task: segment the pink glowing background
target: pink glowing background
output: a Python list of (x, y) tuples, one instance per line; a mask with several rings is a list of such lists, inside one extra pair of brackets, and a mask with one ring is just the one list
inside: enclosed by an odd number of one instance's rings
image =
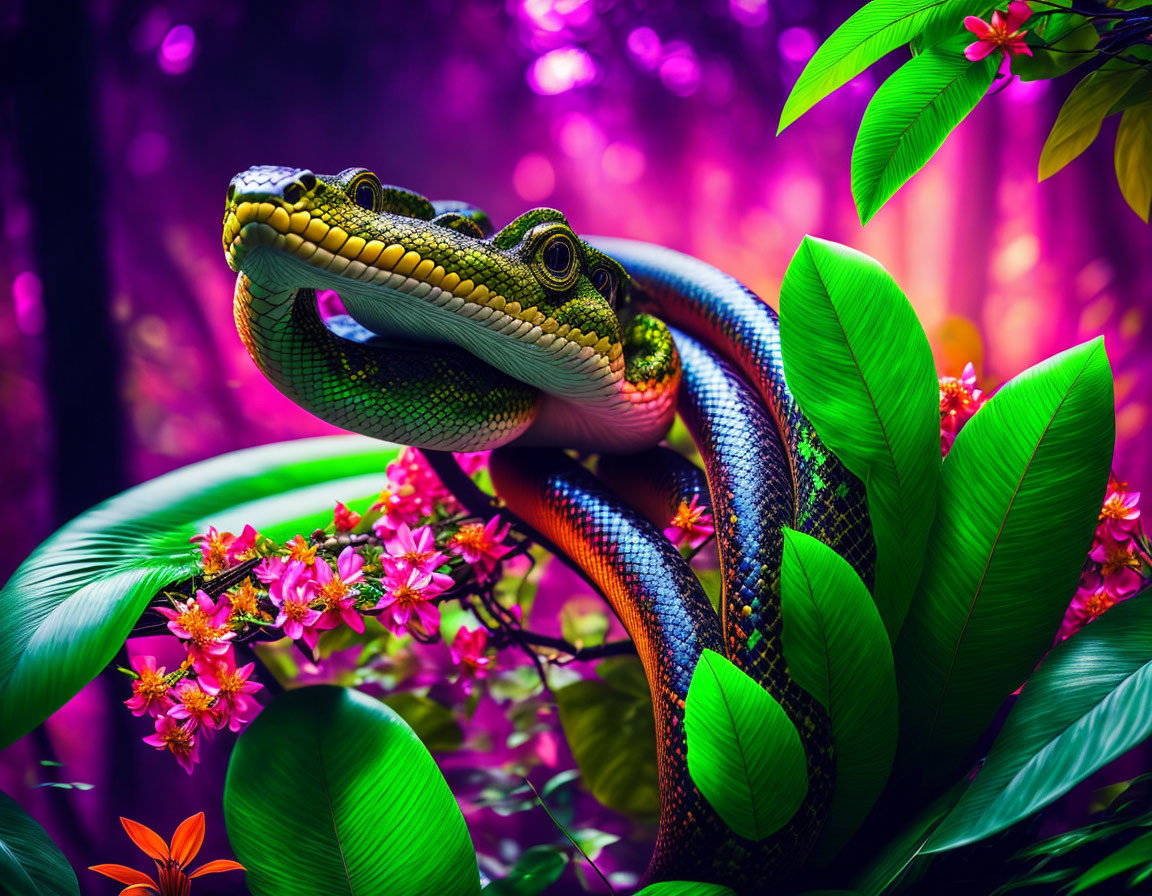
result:
[[(1150, 415), (1152, 293), (1146, 277), (1150, 232), (1124, 204), (1112, 174), (1111, 121), (1097, 145), (1049, 182), (1035, 182), (1039, 150), (1070, 83), (1012, 84), (982, 102), (931, 163), (865, 229), (858, 224), (849, 189), (849, 160), (859, 118), (879, 79), (900, 61), (889, 58), (823, 103), (778, 138), (774, 133), (785, 94), (819, 42), (860, 4), (853, 2), (734, 0), (674, 5), (585, 0), (438, 0), (429, 4), (384, 3), (218, 4), (190, 0), (154, 5), (91, 3), (84, 27), (95, 125), (90, 152), (104, 198), (96, 233), (71, 230), (69, 208), (39, 207), (28, 177), (28, 141), (12, 128), (0, 129), (0, 200), (4, 251), (0, 253), (0, 439), (2, 576), (61, 521), (51, 460), (71, 432), (53, 424), (51, 368), (84, 378), (88, 357), (56, 357), (45, 339), (51, 326), (67, 326), (67, 302), (104, 301), (114, 328), (111, 351), (119, 370), (119, 416), (100, 425), (122, 437), (121, 470), (93, 468), (91, 500), (185, 464), (240, 447), (335, 431), (280, 396), (256, 371), (236, 336), (230, 309), (233, 277), (222, 259), (219, 219), (230, 176), (252, 164), (287, 164), (332, 173), (356, 164), (433, 197), (466, 199), (487, 209), (497, 226), (534, 204), (560, 207), (579, 231), (646, 239), (692, 253), (728, 271), (773, 302), (789, 258), (805, 232), (842, 242), (873, 255), (891, 271), (913, 302), (931, 339), (940, 372), (955, 375), (971, 359), (988, 387), (1073, 344), (1104, 333), (1117, 382), (1117, 470), (1137, 488), (1148, 485), (1150, 452), (1142, 435)], [(109, 270), (107, 296), (91, 296), (81, 270), (64, 305), (45, 302), (36, 244), (37, 222), (58, 221), (59, 240), (101, 240)], [(222, 776), (208, 772), (189, 810), (218, 803)], [(28, 25), (19, 12), (0, 14), (0, 33), (16, 42)], [(72, 710), (87, 714), (93, 743), (108, 724), (97, 705)], [(76, 823), (97, 828), (108, 819), (93, 812)], [(218, 815), (211, 842), (223, 843)]]

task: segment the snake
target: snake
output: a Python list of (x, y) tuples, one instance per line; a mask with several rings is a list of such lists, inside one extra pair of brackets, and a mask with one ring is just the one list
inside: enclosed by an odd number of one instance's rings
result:
[[(863, 486), (823, 444), (785, 383), (777, 315), (770, 305), (730, 275), (675, 250), (633, 240), (578, 236), (562, 212), (547, 207), (528, 210), (497, 231), (484, 211), (464, 201), (433, 201), (357, 167), (329, 176), (294, 167), (255, 166), (235, 176), (227, 187), (222, 242), (227, 262), (237, 276), (233, 300), (236, 328), (255, 365), (280, 392), (316, 416), (353, 432), (434, 452), (492, 450), (489, 473), (501, 507), (552, 546), (599, 590), (634, 642), (651, 691), (655, 721), (660, 811), (653, 854), (641, 883), (680, 880), (725, 884), (742, 895), (784, 890), (819, 840), (835, 783), (835, 754), (825, 708), (791, 679), (782, 648), (780, 568), (786, 526), (811, 534), (834, 548), (870, 583), (876, 558)], [(807, 790), (801, 807), (784, 826), (759, 842), (743, 838), (730, 829), (691, 779), (684, 709), (693, 673), (705, 650), (720, 653), (769, 692), (797, 728), (807, 761)], [(713, 513), (722, 582), (719, 606), (715, 609), (683, 554), (662, 534), (676, 506), (695, 497)], [(700, 466), (661, 444), (678, 412), (694, 442)], [(342, 314), (322, 315), (317, 296), (328, 290), (339, 296)]]

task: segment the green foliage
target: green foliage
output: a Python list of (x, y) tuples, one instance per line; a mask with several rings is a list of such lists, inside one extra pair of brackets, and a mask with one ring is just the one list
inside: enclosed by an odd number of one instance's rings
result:
[(958, 43), (950, 41), (913, 58), (881, 85), (866, 109), (853, 150), (851, 169), (853, 193), (861, 223), (866, 224), (886, 201), (931, 158), (949, 134), (974, 108), (993, 81), (1000, 60), (997, 53), (977, 62), (970, 62), (964, 56)]
[(1013, 57), (1011, 65), (1012, 73), (1024, 81), (1033, 81), (1057, 77), (1077, 67), (1097, 54), (1092, 52), (1099, 42), (1099, 35), (1093, 22), (1086, 17), (1072, 13), (1056, 13), (1040, 17), (1036, 17), (1028, 22), (1030, 44), (1034, 44), (1031, 56), (1023, 54)]
[(684, 722), (687, 744), (687, 764), (693, 781), (710, 804), (734, 832), (748, 840), (760, 841), (783, 827), (801, 806), (808, 789), (807, 762), (798, 732), (776, 700), (756, 682), (720, 654), (705, 649), (694, 671), (686, 700)]
[(1133, 68), (1118, 69), (1102, 68), (1091, 73), (1079, 82), (1063, 105), (1042, 150), (1039, 165), (1039, 179), (1043, 180), (1055, 174), (1083, 152), (1095, 139), (1108, 112), (1139, 79), (1141, 72)]
[(1147, 698), (1152, 686), (1152, 596), (1146, 591), (1118, 605), (1051, 651), (1025, 687), (971, 787), (933, 836), (926, 851), (943, 851), (983, 839), (1034, 813), (1152, 733), (1152, 709)]
[(637, 892), (634, 896), (735, 896), (734, 891), (727, 887), (719, 884), (681, 881), (669, 881), (650, 885)]
[(792, 678), (822, 704), (830, 716), (836, 769), (834, 793), (828, 817), (814, 856), (818, 861), (832, 858), (860, 826), (885, 785), (895, 752), (898, 728), (898, 703), (892, 653), (884, 625), (864, 584), (846, 561), (814, 537), (785, 529), (781, 580), (784, 654)]
[(7, 794), (0, 792), (0, 890), (11, 896), (79, 896), (78, 880), (67, 860), (45, 830), (33, 819)]
[(452, 709), (427, 697), (408, 692), (397, 692), (383, 697), (383, 702), (396, 712), (414, 732), (428, 750), (446, 752), (458, 749), (463, 744), (463, 732)]
[(891, 639), (896, 638), (915, 589), (935, 508), (940, 466), (938, 388), (931, 348), (908, 300), (887, 272), (870, 257), (832, 242), (805, 237), (787, 269), (781, 290), (780, 325), (785, 377), (801, 408), (823, 440), (850, 471), (866, 483), (869, 512), (878, 549), (874, 598)]
[(1114, 446), (1113, 381), (1101, 338), (1054, 356), (1011, 380), (964, 426), (944, 463), (938, 508), (920, 587), (895, 649), (900, 693), (902, 761), (911, 761), (932, 781), (952, 775), (1009, 693), (1028, 677), (1052, 639), (1075, 587), (1095, 528)]
[(889, 52), (905, 44), (926, 29), (935, 30), (942, 25), (951, 32), (972, 4), (967, 0), (872, 0), (845, 22), (825, 41), (808, 62), (789, 95), (781, 115), (778, 133), (788, 126), (822, 99), (846, 83)]
[(1094, 865), (1077, 878), (1069, 892), (1070, 896), (1096, 887), (1124, 873), (1143, 867), (1152, 867), (1152, 832), (1142, 835)]
[(587, 789), (605, 806), (635, 817), (654, 817), (659, 812), (659, 793), (657, 776), (655, 722), (649, 687), (639, 660), (628, 657), (604, 661), (596, 667), (601, 680), (577, 681), (555, 691), (561, 724), (567, 741)]
[(553, 846), (545, 845), (531, 847), (523, 853), (506, 876), (494, 881), (484, 888), (482, 892), (488, 896), (535, 896), (546, 891), (561, 875), (568, 863), (568, 856), (563, 850)]
[(229, 839), (239, 861), (247, 867), (247, 885), (256, 896), (294, 896), (302, 891), (327, 895), (376, 892), (412, 896), (434, 893), (455, 896), (479, 893), (479, 879), (473, 848), (459, 807), (431, 757), (412, 730), (386, 705), (354, 690), (322, 685), (285, 692), (268, 705), (239, 739), (230, 762), (225, 786), (224, 809)]
[(0, 748), (16, 741), (59, 708), (110, 662), (157, 590), (195, 573), (201, 552), (188, 539), (211, 524), (238, 532), (246, 521), (266, 530), (265, 534), (290, 536), (300, 529), (283, 532), (275, 525), (289, 519), (292, 526), (322, 525), (330, 520), (333, 494), (355, 498), (372, 492), (365, 479), (371, 473), (377, 489), (385, 467), (397, 449), (359, 436), (294, 441), (237, 452), (181, 469), (120, 494), (77, 517), (44, 542), (23, 562), (0, 592), (0, 611), (9, 622), (0, 631)]
[(1116, 138), (1114, 155), (1117, 180), (1125, 199), (1131, 208), (1148, 224), (1152, 207), (1152, 102), (1129, 107), (1123, 114)]

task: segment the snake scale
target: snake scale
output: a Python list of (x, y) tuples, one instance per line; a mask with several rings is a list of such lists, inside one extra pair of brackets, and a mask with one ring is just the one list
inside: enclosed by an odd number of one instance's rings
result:
[[(678, 879), (723, 882), (741, 893), (771, 893), (783, 887), (817, 841), (830, 801), (835, 774), (828, 719), (821, 706), (789, 678), (782, 652), (779, 577), (784, 526), (801, 529), (835, 548), (869, 582), (875, 556), (862, 487), (821, 444), (785, 386), (776, 317), (771, 308), (737, 281), (695, 258), (648, 244), (612, 239), (578, 239), (561, 212), (541, 207), (524, 213), (495, 234), (484, 212), (460, 202), (433, 202), (358, 168), (323, 177), (305, 169), (259, 166), (235, 176), (228, 188), (222, 236), (227, 262), (238, 275), (233, 307), (239, 334), (262, 373), (283, 393), (321, 418), (355, 432), (423, 448), (461, 451), (491, 448), (493, 485), (510, 510), (541, 533), (595, 582), (635, 642), (652, 691), (656, 717), (661, 811), (656, 845), (645, 882)], [(803, 805), (785, 827), (757, 844), (732, 833), (692, 783), (685, 758), (684, 701), (696, 662), (705, 648), (721, 652), (769, 691), (797, 726), (807, 757), (809, 784)], [(675, 506), (695, 494), (713, 509), (723, 580), (720, 613), (714, 611), (689, 565), (661, 532)], [(707, 482), (681, 456), (657, 447), (678, 409), (703, 460)], [(336, 290), (349, 315), (325, 321), (317, 308), (316, 290)], [(596, 475), (561, 449), (601, 454)]]

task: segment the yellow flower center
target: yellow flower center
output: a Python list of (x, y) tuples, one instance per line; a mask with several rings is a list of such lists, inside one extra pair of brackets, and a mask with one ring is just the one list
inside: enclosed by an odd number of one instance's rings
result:
[(197, 603), (192, 602), (185, 606), (177, 619), (178, 624), (189, 634), (191, 640), (198, 645), (203, 645), (217, 640), (226, 632), (226, 628), (212, 626), (208, 617)]
[(309, 546), (302, 535), (297, 535), (292, 541), (288, 543), (289, 551), (289, 561), (299, 560), (308, 566), (312, 566), (315, 562), (318, 545)]
[(694, 528), (703, 513), (704, 508), (700, 506), (694, 508), (690, 506), (688, 502), (682, 500), (674, 516), (671, 521), (671, 525), (675, 526), (685, 531), (689, 531)]
[(1094, 618), (1100, 615), (1114, 605), (1115, 601), (1113, 597), (1105, 591), (1100, 591), (1089, 597), (1085, 603), (1085, 607), (1089, 614)]
[(246, 579), (238, 588), (229, 593), (229, 598), (234, 614), (242, 616), (256, 616), (258, 612), (258, 606), (260, 594), (250, 579)]
[(1139, 561), (1130, 550), (1119, 547), (1114, 547), (1107, 552), (1105, 559), (1101, 565), (1101, 571), (1103, 575), (1108, 576), (1119, 572), (1126, 568), (1139, 568)]
[(939, 387), (941, 413), (946, 413), (954, 415), (959, 411), (967, 408), (970, 403), (970, 394), (963, 384), (958, 379), (948, 377), (941, 380)]
[(454, 541), (463, 547), (481, 552), (488, 548), (490, 544), (487, 534), (480, 523), (470, 523), (461, 528), (454, 537)]
[(165, 676), (161, 675), (154, 669), (143, 669), (138, 680), (133, 683), (136, 693), (143, 695), (151, 699), (162, 697), (167, 693), (169, 686)]
[(1123, 499), (1119, 494), (1114, 494), (1106, 501), (1101, 510), (1099, 518), (1104, 519), (1108, 518), (1115, 519), (1124, 519), (1129, 512), (1129, 508), (1125, 504)]
[(194, 714), (206, 712), (210, 709), (214, 701), (214, 697), (197, 688), (189, 688), (180, 695), (181, 702)]
[(320, 595), (323, 602), (323, 606), (325, 611), (337, 609), (341, 600), (349, 594), (351, 589), (339, 578), (335, 578), (321, 586)]

